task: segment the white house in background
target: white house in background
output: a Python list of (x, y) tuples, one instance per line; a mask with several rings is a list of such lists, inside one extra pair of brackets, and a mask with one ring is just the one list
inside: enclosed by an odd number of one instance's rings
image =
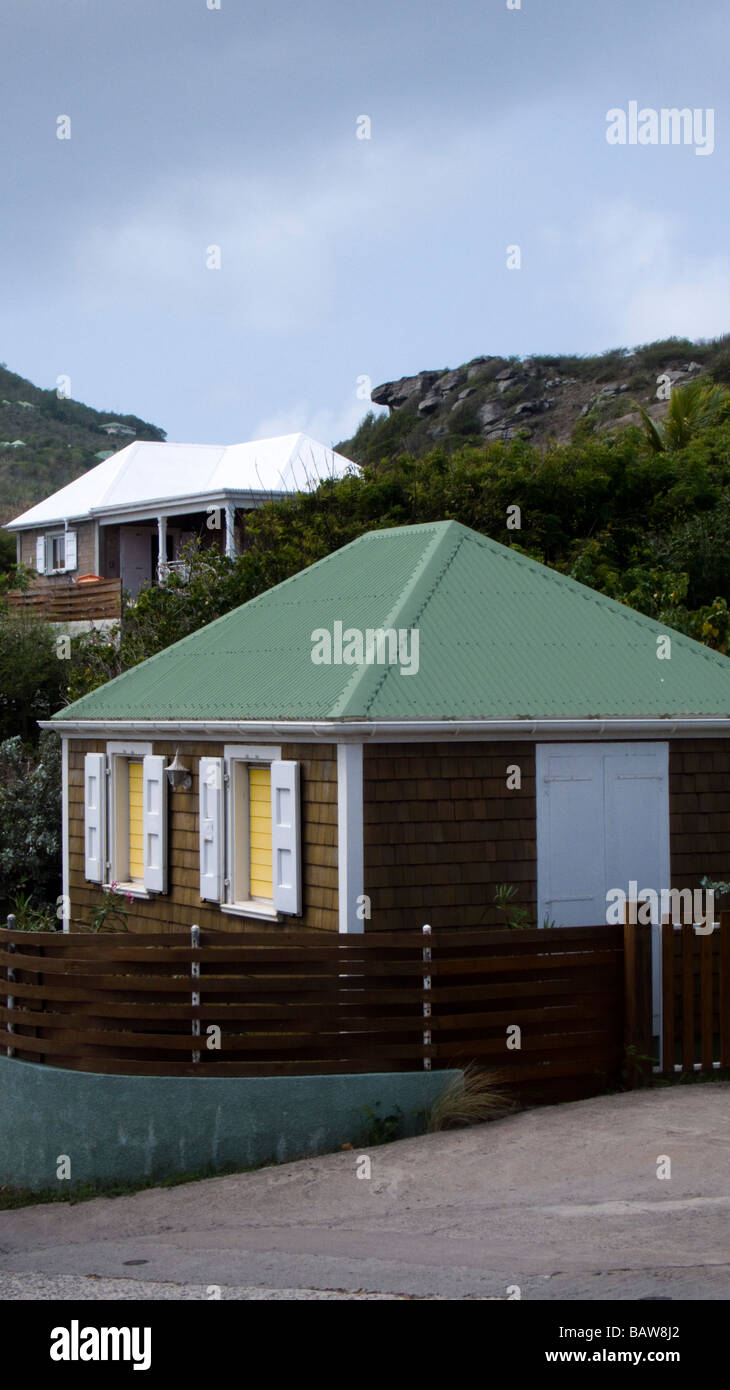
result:
[(71, 483), (5, 525), (17, 536), (17, 561), (37, 570), (41, 584), (57, 585), (92, 575), (107, 579), (121, 579), (122, 588), (135, 597), (144, 585), (155, 582), (179, 565), (182, 546), (196, 538), (232, 557), (245, 547), (246, 515), (266, 502), (318, 487), (320, 482), (353, 470), (357, 465), (302, 433), (225, 446), (135, 441), (106, 458)]

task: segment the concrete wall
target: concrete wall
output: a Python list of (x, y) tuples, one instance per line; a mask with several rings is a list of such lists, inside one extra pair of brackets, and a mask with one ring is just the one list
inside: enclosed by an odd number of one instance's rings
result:
[[(383, 1119), (401, 1107), (404, 1135), (423, 1130), (422, 1113), (458, 1073), (450, 1071), (327, 1076), (250, 1078), (220, 1077), (135, 1077), (76, 1072), (0, 1057), (0, 1185), (38, 1190), (56, 1187), (65, 1190), (84, 1182), (134, 1182), (208, 1170), (215, 1172), (336, 1150), (347, 1142), (360, 1147), (369, 1123), (366, 1106)], [(70, 1181), (57, 1179), (59, 1155), (68, 1155), (71, 1167)]]

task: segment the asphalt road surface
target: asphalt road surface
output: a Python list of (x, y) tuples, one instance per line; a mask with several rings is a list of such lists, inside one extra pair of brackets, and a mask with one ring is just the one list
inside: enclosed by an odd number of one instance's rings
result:
[[(524, 1112), (490, 1124), (357, 1151), (347, 1151), (237, 1175), (111, 1199), (0, 1211), (0, 1297), (6, 1300), (33, 1299), (442, 1299), (633, 1300), (653, 1298), (727, 1300), (730, 1296), (730, 1084), (711, 1083), (618, 1095)], [(370, 1159), (371, 1177), (358, 1177), (364, 1155)]]

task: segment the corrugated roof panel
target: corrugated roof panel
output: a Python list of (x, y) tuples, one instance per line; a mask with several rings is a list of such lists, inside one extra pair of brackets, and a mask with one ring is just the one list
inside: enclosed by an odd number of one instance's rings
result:
[(9, 523), (9, 529), (43, 525), (67, 519), (77, 519), (124, 507), (130, 510), (157, 502), (171, 502), (225, 492), (264, 493), (308, 491), (330, 477), (340, 477), (356, 465), (302, 433), (226, 446), (193, 445), (151, 441), (135, 441)]
[[(55, 718), (142, 719), (298, 719), (345, 718), (397, 719), (681, 717), (730, 715), (730, 660), (454, 521), (371, 532), (72, 705)], [(418, 673), (405, 675), (400, 665), (317, 665), (312, 662), (312, 631), (332, 630), (338, 621), (345, 629), (419, 629)], [(657, 637), (671, 637), (671, 659), (657, 659)]]

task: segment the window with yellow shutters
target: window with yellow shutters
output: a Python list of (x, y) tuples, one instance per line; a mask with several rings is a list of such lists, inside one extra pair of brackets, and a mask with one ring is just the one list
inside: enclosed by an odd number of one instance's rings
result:
[(301, 863), (301, 829), (299, 763), (282, 760), (280, 747), (225, 745), (223, 757), (202, 757), (199, 764), (200, 790), (199, 837), (201, 901), (219, 903), (223, 912), (277, 922), (282, 915), (302, 915)]
[(271, 781), (271, 769), (268, 763), (254, 763), (234, 758), (231, 762), (232, 802), (232, 863), (231, 902), (240, 904), (260, 901), (270, 906), (273, 902)]
[(264, 898), (270, 901), (273, 897), (272, 864), (271, 785), (271, 774), (269, 766), (250, 766), (248, 770), (249, 792), (249, 870), (251, 898)]
[(129, 880), (144, 880), (143, 842), (143, 764), (141, 760), (130, 759), (128, 763), (129, 840)]

